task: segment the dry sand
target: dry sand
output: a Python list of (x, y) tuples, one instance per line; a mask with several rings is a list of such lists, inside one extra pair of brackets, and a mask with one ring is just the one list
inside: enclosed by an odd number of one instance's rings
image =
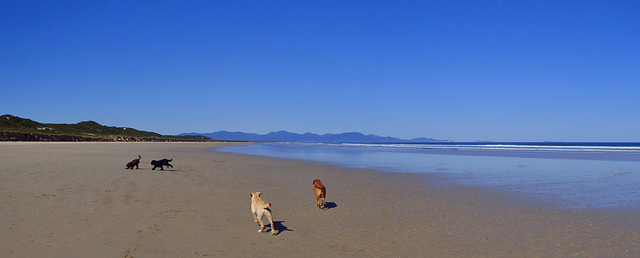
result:
[[(233, 143), (24, 143), (0, 142), (0, 257), (191, 257), (214, 256), (245, 257), (581, 257), (640, 257), (639, 215), (635, 212), (568, 211), (528, 202), (486, 189), (429, 185), (429, 176), (415, 174), (389, 173), (342, 168), (316, 163), (214, 152), (209, 149)], [(259, 228), (251, 216), (249, 192), (262, 191), (264, 200), (272, 203), (277, 236), (257, 232)], [(328, 210), (317, 210), (311, 182), (320, 177), (327, 187)], [(151, 170), (150, 160), (173, 157), (173, 169)], [(140, 170), (125, 170), (125, 163), (142, 155)]]

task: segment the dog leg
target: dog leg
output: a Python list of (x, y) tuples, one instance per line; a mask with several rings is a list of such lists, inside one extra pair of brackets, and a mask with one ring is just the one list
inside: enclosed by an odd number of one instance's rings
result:
[(257, 219), (259, 220), (258, 221), (261, 227), (261, 229), (257, 232), (263, 232), (265, 227), (263, 221), (262, 222), (262, 217), (261, 217)]
[(320, 197), (318, 196), (316, 196), (316, 205), (314, 206), (319, 207), (319, 201)]
[(276, 234), (276, 230), (275, 227), (271, 213), (267, 213), (267, 216), (270, 222), (271, 228), (271, 235), (275, 235)]

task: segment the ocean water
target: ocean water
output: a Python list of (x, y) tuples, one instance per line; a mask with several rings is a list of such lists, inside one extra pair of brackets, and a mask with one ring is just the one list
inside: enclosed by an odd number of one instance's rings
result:
[(327, 163), (343, 167), (372, 169), (391, 172), (428, 173), (439, 175), (443, 180), (424, 182), (428, 184), (444, 184), (486, 187), (511, 190), (556, 204), (561, 207), (573, 209), (640, 209), (640, 143), (548, 143), (378, 143), (364, 144), (346, 143), (332, 144), (310, 143), (255, 143), (245, 146), (220, 148), (216, 151), (304, 160)]

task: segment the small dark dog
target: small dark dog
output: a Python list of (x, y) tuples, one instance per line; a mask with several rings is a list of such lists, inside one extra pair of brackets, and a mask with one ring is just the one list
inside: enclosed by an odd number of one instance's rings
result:
[(133, 169), (134, 165), (135, 166), (137, 170), (138, 168), (141, 157), (142, 156), (138, 155), (138, 159), (135, 159), (130, 162), (126, 164), (126, 169)]
[(151, 169), (154, 170), (158, 167), (162, 170), (163, 170), (163, 166), (165, 166), (173, 168), (174, 167), (170, 164), (168, 163), (172, 161), (172, 159), (163, 159), (158, 161), (154, 160), (151, 161), (151, 165), (155, 166)]

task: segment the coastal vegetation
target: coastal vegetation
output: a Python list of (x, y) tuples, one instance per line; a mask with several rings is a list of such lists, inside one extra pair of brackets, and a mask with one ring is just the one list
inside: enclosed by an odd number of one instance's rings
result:
[(74, 124), (65, 124), (43, 123), (7, 114), (0, 116), (0, 141), (113, 141), (136, 142), (164, 142), (181, 141), (196, 142), (215, 141), (208, 137), (199, 135), (181, 136), (177, 136), (163, 135), (153, 132), (144, 131), (126, 127), (119, 127), (105, 126), (93, 121), (84, 121)]

